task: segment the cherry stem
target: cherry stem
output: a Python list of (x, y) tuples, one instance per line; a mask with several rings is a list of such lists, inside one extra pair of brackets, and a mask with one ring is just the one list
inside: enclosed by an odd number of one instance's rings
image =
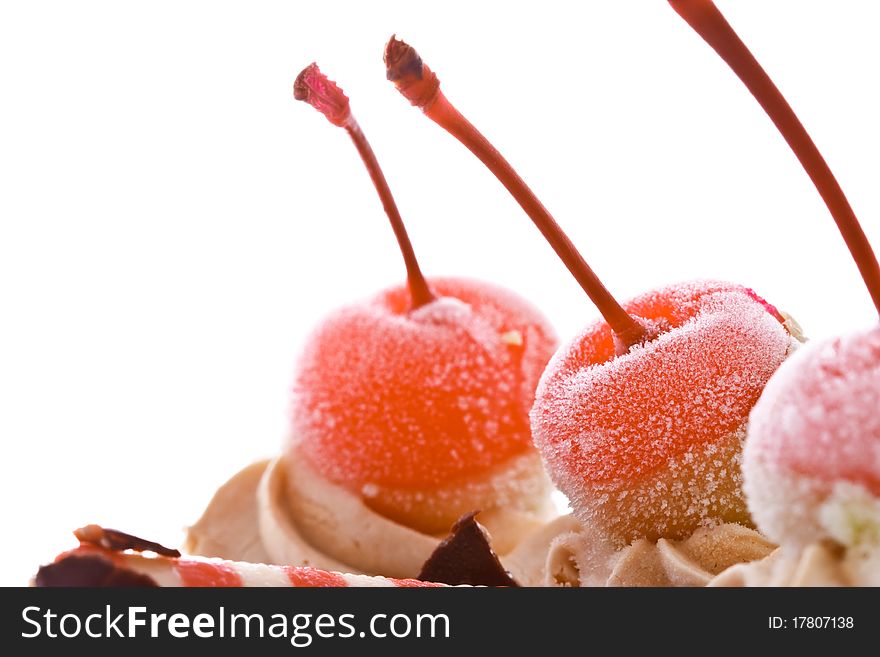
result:
[(829, 210), (858, 268), (878, 312), (880, 314), (880, 267), (875, 254), (847, 199), (829, 167), (789, 104), (768, 75), (711, 0), (668, 0), (675, 10), (720, 56), (730, 67), (752, 94), (776, 126), (808, 174)]
[(402, 219), (387, 182), (373, 150), (350, 110), (349, 100), (342, 90), (319, 70), (317, 64), (313, 63), (304, 69), (298, 76), (294, 84), (294, 97), (298, 100), (306, 101), (325, 116), (332, 124), (344, 128), (351, 138), (369, 174), (382, 203), (385, 212), (389, 219), (405, 263), (412, 310), (427, 304), (436, 299), (420, 269), (416, 256)]
[(411, 46), (393, 36), (386, 46), (385, 57), (387, 77), (410, 102), (464, 145), (490, 170), (514, 198), (530, 218), (598, 309), (619, 340), (627, 349), (657, 336), (653, 332), (629, 315), (605, 287), (545, 207), (502, 155), (448, 100), (440, 90), (438, 79)]

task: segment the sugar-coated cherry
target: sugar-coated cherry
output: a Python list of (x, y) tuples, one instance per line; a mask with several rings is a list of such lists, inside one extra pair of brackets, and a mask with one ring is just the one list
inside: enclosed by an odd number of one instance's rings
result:
[[(880, 546), (880, 345), (880, 326), (809, 345), (779, 368), (751, 413), (744, 455), (745, 487), (749, 508), (760, 529), (778, 543), (800, 545), (830, 538), (848, 547), (868, 543)], [(875, 306), (880, 313), (880, 265), (844, 193), (821, 154), (787, 101), (711, 0), (670, 0), (673, 7), (734, 71), (770, 117), (807, 172), (830, 211), (852, 255)]]
[(445, 533), (460, 516), (477, 508), (486, 513), (505, 508), (527, 512), (545, 509), (550, 487), (531, 439), (528, 416), (538, 378), (557, 345), (553, 328), (536, 308), (512, 292), (484, 282), (459, 278), (423, 278), (387, 184), (342, 91), (313, 65), (302, 71), (295, 85), (295, 97), (309, 102), (351, 135), (373, 179), (398, 238), (408, 269), (408, 283), (334, 312), (316, 327), (301, 357), (296, 373), (291, 437), (286, 450), (291, 457), (305, 459), (317, 472), (360, 495), (369, 506), (395, 520), (428, 533)]
[(597, 321), (557, 352), (541, 378), (531, 416), (534, 438), (558, 487), (568, 496), (578, 517), (588, 526), (599, 529), (616, 543), (642, 538), (684, 538), (704, 523), (722, 521), (751, 524), (743, 495), (740, 462), (748, 414), (773, 373), (792, 350), (795, 342), (776, 311), (749, 289), (728, 283), (700, 281), (656, 289), (623, 305), (629, 312), (667, 327), (658, 338), (616, 356), (608, 323)]
[(754, 519), (767, 536), (776, 542), (805, 544), (830, 537), (845, 545), (869, 540), (880, 546), (880, 378), (880, 325), (868, 330), (809, 344), (782, 366), (770, 381), (751, 414), (744, 457), (745, 490)]
[(393, 36), (385, 50), (387, 76), (407, 99), (471, 150), (513, 195), (602, 314), (604, 320), (592, 325), (556, 354), (542, 377), (531, 416), (533, 435), (555, 483), (567, 495), (578, 518), (618, 545), (638, 538), (683, 537), (704, 523), (727, 520), (749, 522), (741, 489), (741, 450), (748, 413), (769, 378), (796, 343), (779, 312), (746, 288), (732, 284), (697, 282), (655, 290), (623, 306), (613, 298), (540, 201), (498, 151), (446, 98), (435, 75), (411, 46)]

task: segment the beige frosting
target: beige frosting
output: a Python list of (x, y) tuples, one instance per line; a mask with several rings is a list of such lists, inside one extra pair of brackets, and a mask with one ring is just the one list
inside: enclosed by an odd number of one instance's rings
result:
[(752, 512), (768, 531), (780, 537), (782, 547), (770, 557), (759, 562), (734, 566), (713, 581), (712, 586), (880, 586), (880, 499), (862, 485), (853, 482), (839, 481), (831, 485), (803, 476), (768, 474), (752, 470), (752, 491), (773, 483), (772, 491), (765, 490), (757, 497), (765, 503)]
[(216, 491), (208, 506), (197, 522), (188, 528), (183, 551), (189, 554), (227, 558), (231, 560), (267, 563), (271, 560), (262, 543), (259, 533), (258, 516), (255, 502), (258, 486), (270, 461), (262, 460), (249, 465), (237, 473)]
[[(308, 565), (324, 569), (402, 578), (416, 576), (443, 536), (427, 535), (388, 519), (365, 505), (360, 497), (318, 475), (304, 462), (289, 462), (279, 459), (254, 463), (238, 473), (218, 490), (200, 519), (189, 529), (185, 549), (194, 554), (289, 565)], [(503, 556), (525, 536), (542, 527), (554, 515), (547, 495), (547, 503), (535, 509), (501, 507), (480, 514), (479, 521), (490, 532), (494, 548)], [(508, 466), (513, 473), (532, 466), (524, 461), (540, 458), (535, 453), (518, 458)]]
[(781, 548), (763, 560), (735, 565), (727, 569), (711, 581), (709, 586), (730, 587), (783, 586), (880, 586), (880, 548), (847, 548), (830, 541), (814, 543), (800, 549), (788, 547)]
[(764, 558), (774, 550), (774, 546), (754, 530), (732, 523), (701, 528), (685, 539), (680, 541), (663, 539), (657, 541), (637, 540), (621, 550), (616, 550), (596, 538), (597, 534), (582, 527), (571, 515), (555, 520), (525, 540), (503, 562), (522, 585), (530, 586), (705, 586), (717, 575), (732, 565)]
[[(330, 570), (397, 577), (414, 577), (442, 537), (426, 535), (394, 522), (371, 510), (358, 496), (325, 480), (304, 464), (288, 464), (282, 459), (254, 463), (238, 473), (218, 490), (200, 519), (189, 530), (185, 548), (187, 552), (239, 561), (311, 566)], [(636, 541), (620, 551), (596, 537), (601, 534), (583, 527), (573, 515), (564, 515), (544, 522), (518, 511), (502, 510), (479, 516), (497, 545), (496, 535), (506, 535), (503, 543), (514, 547), (500, 553), (503, 564), (522, 586), (700, 586), (720, 582), (738, 572), (736, 564), (764, 559), (775, 547), (754, 530), (732, 523), (702, 528), (683, 540)]]
[(346, 489), (328, 482), (302, 462), (289, 464), (280, 459), (271, 463), (260, 483), (257, 498), (260, 536), (272, 562), (288, 564), (308, 563), (323, 568), (328, 559), (345, 565), (346, 571), (370, 574), (385, 574), (392, 577), (411, 577), (419, 573), (422, 565), (435, 548), (439, 539), (418, 532), (389, 520), (369, 509), (361, 500)]
[(641, 539), (628, 547), (618, 560), (607, 581), (608, 586), (706, 586), (719, 573), (735, 564), (764, 558), (776, 548), (757, 532), (738, 524), (726, 523), (709, 528), (698, 529), (692, 536), (680, 541), (658, 540), (655, 545)]

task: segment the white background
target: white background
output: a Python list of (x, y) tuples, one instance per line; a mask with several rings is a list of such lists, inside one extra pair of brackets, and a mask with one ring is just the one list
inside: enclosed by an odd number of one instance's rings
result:
[[(314, 59), (345, 89), (390, 181), (426, 273), (479, 276), (510, 286), (541, 306), (565, 338), (598, 315), (521, 211), (466, 150), (407, 104), (384, 78), (382, 46), (394, 31), (415, 46), (439, 75), (447, 96), (490, 137), (538, 193), (610, 288), (623, 298), (660, 284), (694, 277), (721, 277), (745, 283), (798, 318), (810, 336), (820, 337), (869, 325), (876, 316), (819, 196), (773, 127), (735, 77), (662, 0), (631, 2), (244, 2), (4, 2), (0, 11), (0, 474), (3, 532), (0, 584), (20, 584), (71, 541), (70, 530), (94, 521), (176, 545), (221, 481), (248, 461), (277, 452), (284, 436), (293, 363), (309, 328), (328, 310), (403, 280), (402, 262), (380, 206), (347, 136), (290, 95), (297, 71)], [(872, 239), (880, 246), (877, 2), (754, 1), (720, 1), (720, 6), (789, 98), (831, 164)]]

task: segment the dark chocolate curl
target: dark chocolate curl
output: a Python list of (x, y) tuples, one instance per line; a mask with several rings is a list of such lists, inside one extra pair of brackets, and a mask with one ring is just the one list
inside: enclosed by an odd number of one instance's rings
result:
[(478, 510), (462, 516), (455, 524), (450, 535), (440, 543), (425, 563), (418, 577), (419, 580), (456, 585), (489, 586), (496, 587), (518, 587), (517, 583), (505, 569), (494, 551), (484, 530), (475, 520)]
[(74, 533), (80, 542), (97, 546), (117, 553), (128, 549), (140, 552), (150, 551), (162, 556), (179, 558), (181, 554), (178, 550), (165, 547), (158, 543), (146, 540), (117, 530), (104, 528), (93, 524), (78, 529)]

